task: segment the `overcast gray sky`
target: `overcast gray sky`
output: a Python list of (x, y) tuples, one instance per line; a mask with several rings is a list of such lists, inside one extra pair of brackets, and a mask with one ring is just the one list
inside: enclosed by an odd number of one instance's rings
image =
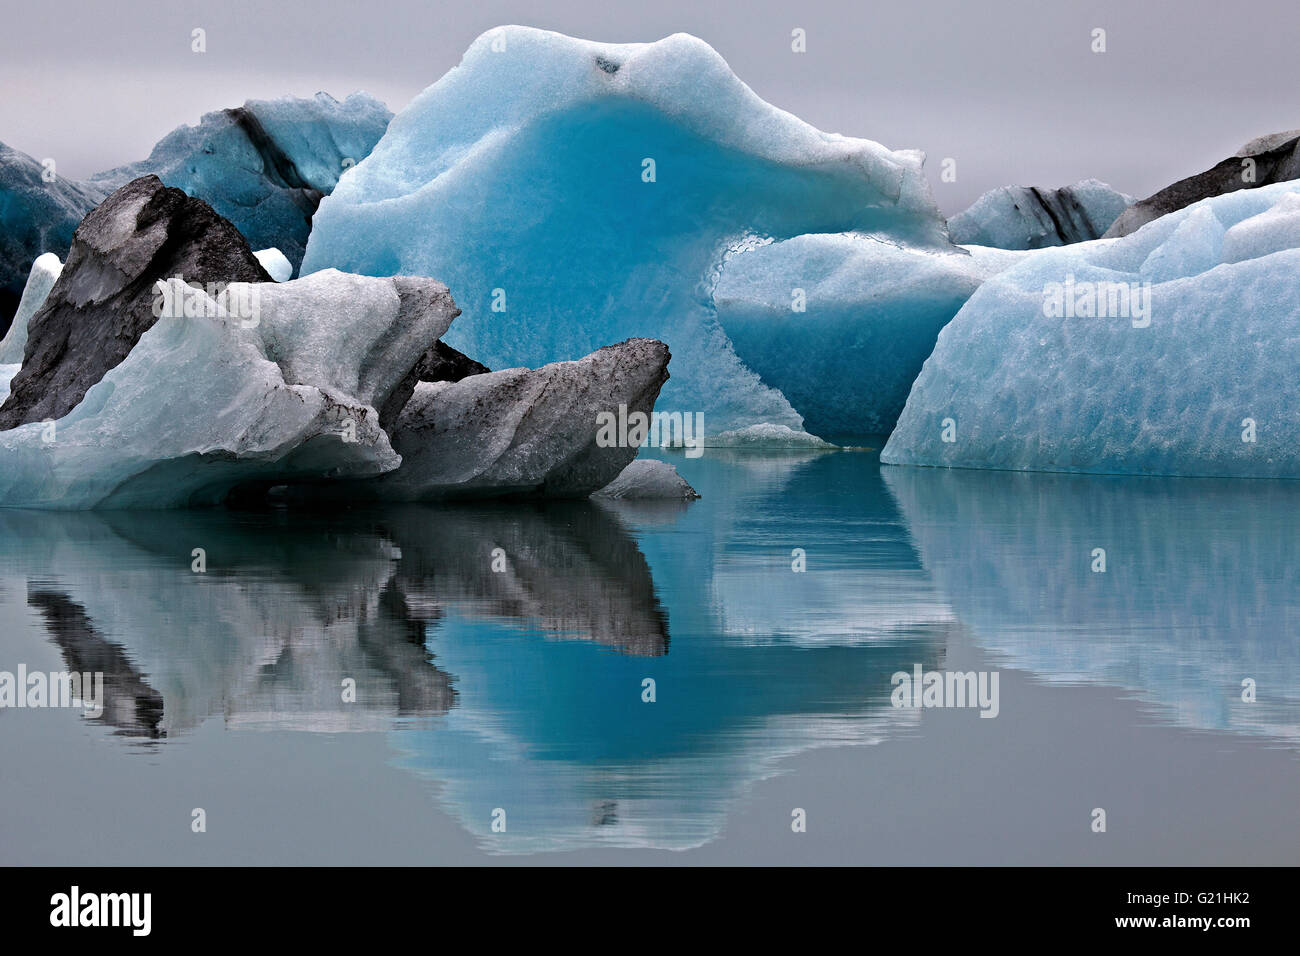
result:
[[(0, 140), (39, 158), (55, 157), (61, 174), (76, 177), (143, 157), (165, 132), (206, 112), (256, 98), (366, 89), (397, 110), (451, 67), (478, 33), (504, 23), (522, 23), (603, 41), (649, 41), (682, 30), (711, 43), (758, 94), (823, 129), (924, 150), (936, 198), (947, 213), (959, 211), (985, 189), (1008, 183), (1054, 186), (1093, 176), (1140, 197), (1219, 160), (1256, 135), (1300, 126), (1300, 101), (1294, 76), (1300, 9), (1295, 0), (1260, 0), (1235, 6), (1209, 0), (912, 0), (900, 2), (798, 0), (459, 0), (275, 0), (0, 0)], [(792, 54), (789, 35), (796, 26), (807, 30), (807, 54)], [(195, 26), (207, 30), (207, 53), (192, 54), (189, 35)], [(957, 182), (939, 182), (940, 161), (957, 159)], [(1107, 30), (1107, 53), (1090, 51), (1095, 27)]]

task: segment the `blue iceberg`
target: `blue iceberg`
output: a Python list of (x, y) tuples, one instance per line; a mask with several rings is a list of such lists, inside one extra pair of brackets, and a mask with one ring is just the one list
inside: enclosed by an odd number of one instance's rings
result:
[(56, 175), (51, 182), (44, 167), (30, 156), (0, 144), (0, 332), (16, 308), (33, 261), (44, 252), (66, 257), (75, 229), (86, 213), (127, 182), (149, 174), (206, 202), (241, 231), (255, 249), (278, 248), (295, 268), (301, 263), (314, 212), (322, 196), (333, 190), (341, 175), (365, 157), (383, 134), (392, 115), (382, 103), (365, 93), (354, 93), (341, 102), (323, 92), (310, 99), (249, 100), (243, 106), (205, 114), (198, 125), (179, 127), (159, 142), (146, 160), (97, 174), (81, 182)]
[(726, 255), (761, 241), (815, 232), (876, 232), (918, 247), (947, 247), (946, 231), (923, 175), (921, 153), (891, 151), (876, 143), (822, 132), (759, 99), (708, 45), (682, 33), (650, 44), (602, 44), (523, 27), (503, 27), (484, 34), (469, 48), (460, 65), (418, 96), (391, 124), (377, 146), (320, 204), (303, 264), (304, 273), (330, 267), (368, 275), (419, 274), (445, 281), (464, 311), (447, 343), (495, 369), (578, 358), (610, 342), (645, 335), (667, 342), (674, 357), (660, 407), (702, 416), (710, 434), (764, 422), (800, 428), (799, 411), (740, 359), (714, 313), (711, 294)]
[(1299, 180), (1216, 196), (1156, 220), (1128, 236), (1039, 251), (984, 284), (940, 334), (881, 458), (885, 463), (1070, 472), (1300, 478), (1300, 392), (1294, 386), (1300, 355), (1300, 191)]
[(807, 235), (758, 247), (729, 258), (713, 295), (718, 317), (741, 359), (767, 383), (779, 389), (803, 417), (805, 429), (822, 436), (886, 434), (892, 429), (939, 332), (987, 277), (1019, 260), (1021, 254), (977, 247), (920, 248), (865, 235)]
[(363, 92), (354, 93), (341, 102), (323, 92), (310, 99), (287, 97), (274, 100), (251, 100), (240, 107), (205, 114), (197, 126), (180, 126), (157, 144), (148, 159), (95, 175), (86, 184), (105, 196), (138, 177), (154, 173), (166, 184), (208, 202), (219, 214), (233, 222), (254, 249), (277, 247), (296, 268), (301, 262), (314, 213), (322, 197), (331, 191), (345, 172), (363, 159), (383, 134), (392, 115), (383, 103)]
[(47, 182), (50, 174), (42, 164), (26, 154), (0, 143), (0, 333), (6, 329), (19, 304), (34, 261), (43, 253), (52, 252), (61, 257), (66, 255), (76, 228), (82, 217), (107, 195), (107, 191), (58, 176)]

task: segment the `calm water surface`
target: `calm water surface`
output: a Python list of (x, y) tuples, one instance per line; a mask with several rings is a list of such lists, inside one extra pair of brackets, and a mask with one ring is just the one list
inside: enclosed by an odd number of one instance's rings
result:
[[(0, 511), (0, 670), (93, 670), (106, 674), (106, 709), (96, 720), (69, 709), (0, 709), (0, 863), (43, 863), (1288, 863), (1300, 863), (1300, 483), (1102, 478), (881, 468), (873, 452), (769, 455), (715, 452), (700, 459), (670, 458), (705, 497), (689, 505), (551, 503), (337, 512), (59, 514)], [(999, 712), (893, 707), (891, 675), (914, 669), (998, 672)], [(1107, 832), (1091, 832), (1093, 808), (1106, 809)], [(207, 573), (191, 570), (193, 548), (206, 550)], [(193, 808), (206, 811), (207, 832), (191, 832)], [(791, 832), (794, 809), (806, 812), (807, 833)], [(1243, 680), (1254, 681), (1256, 700), (1242, 701)]]

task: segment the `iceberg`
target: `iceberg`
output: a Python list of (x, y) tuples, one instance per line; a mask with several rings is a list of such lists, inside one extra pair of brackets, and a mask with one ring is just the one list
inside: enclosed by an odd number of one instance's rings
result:
[(0, 365), (22, 364), (27, 338), (27, 330), (30, 319), (43, 305), (62, 271), (63, 264), (54, 253), (46, 253), (38, 257), (34, 262), (11, 325), (0, 342)]
[(515, 496), (584, 497), (610, 483), (636, 455), (642, 438), (625, 433), (603, 442), (602, 416), (649, 415), (667, 374), (669, 352), (661, 342), (638, 338), (598, 350), (582, 360), (493, 372), (440, 341), (459, 311), (444, 284), (421, 276), (366, 277), (325, 270), (299, 280), (274, 282), (258, 262), (276, 265), (273, 249), (256, 256), (236, 229), (204, 203), (147, 175), (121, 188), (83, 219), (63, 269), (52, 255), (33, 270), (29, 299), (45, 301), (10, 337), (29, 336), (17, 363), (1, 363), (0, 447), (9, 467), (0, 480), (0, 502), (6, 506), (73, 509), (184, 506), (291, 496), (314, 500), (332, 495), (407, 499)]
[(600, 416), (651, 412), (667, 373), (669, 354), (663, 343), (647, 339), (634, 339), (598, 350), (579, 361), (551, 363), (539, 369), (516, 368), (464, 377), (458, 381), (420, 382), (390, 428), (393, 446), (402, 457), (400, 468), (371, 482), (337, 488), (350, 497), (370, 494), (389, 500), (514, 496), (585, 497), (615, 479), (639, 451), (639, 443), (602, 443)]
[(10, 393), (0, 410), (0, 429), (65, 416), (104, 374), (124, 359), (142, 335), (158, 318), (157, 282), (177, 275), (192, 284), (271, 281), (238, 231), (203, 202), (148, 175), (123, 186), (86, 216), (76, 230), (66, 264), (41, 306), (27, 324), (23, 367), (10, 383)]
[(42, 164), (26, 154), (0, 143), (0, 331), (6, 329), (17, 307), (34, 260), (45, 252), (65, 255), (75, 230), (85, 213), (108, 194), (104, 190), (55, 175), (53, 181), (45, 181), (50, 174)]
[(884, 463), (1070, 472), (1300, 478), (1300, 393), (1292, 386), (1300, 355), (1300, 181), (1214, 196), (1157, 220), (1128, 236), (1038, 251), (981, 286), (939, 336), (882, 455)]
[(293, 272), (293, 265), (281, 251), (275, 248), (254, 251), (254, 255), (258, 262), (274, 281), (285, 282), (292, 278)]
[(501, 27), (476, 39), (458, 66), (425, 91), (394, 119), (373, 151), (319, 205), (303, 266), (305, 274), (328, 267), (369, 275), (434, 274), (449, 285), (464, 311), (447, 343), (496, 369), (573, 359), (628, 336), (650, 336), (668, 343), (676, 360), (660, 404), (683, 413), (701, 413), (710, 433), (766, 422), (799, 429), (802, 417), (783, 395), (745, 365), (715, 316), (711, 294), (726, 255), (759, 242), (811, 233), (868, 232), (920, 247), (947, 247), (945, 225), (930, 195), (919, 151), (892, 151), (874, 142), (821, 132), (763, 101), (704, 42), (681, 33), (649, 44), (604, 44), (522, 27)]
[(638, 459), (631, 462), (612, 482), (595, 492), (594, 497), (617, 500), (692, 500), (701, 497), (670, 463), (655, 459)]
[(158, 143), (147, 159), (92, 176), (87, 183), (106, 195), (130, 181), (152, 173), (165, 183), (209, 203), (218, 213), (232, 222), (255, 248), (276, 247), (296, 266), (301, 263), (313, 215), (322, 197), (331, 191), (345, 172), (363, 159), (383, 134), (392, 115), (382, 103), (364, 92), (354, 93), (341, 102), (323, 92), (310, 99), (288, 97), (272, 100), (251, 100), (239, 107), (204, 114), (197, 126), (181, 126)]
[(749, 249), (728, 259), (713, 294), (718, 317), (741, 359), (767, 383), (779, 389), (803, 419), (803, 428), (819, 436), (887, 434), (895, 424), (910, 388), (941, 330), (986, 278), (1021, 258), (1019, 254), (971, 247), (919, 248), (877, 237), (858, 235), (806, 235)]
[(996, 188), (981, 195), (972, 206), (947, 222), (953, 243), (979, 245), (1012, 250), (1027, 250), (1068, 244), (1100, 238), (1135, 199), (1094, 178), (1056, 189), (1010, 186)]
[[(165, 314), (143, 333), (127, 356), (102, 377), (73, 409), (56, 420), (32, 422), (0, 433), (0, 452), (7, 466), (0, 474), (0, 502), (7, 506), (61, 509), (181, 507), (221, 503), (248, 486), (376, 475), (396, 468), (400, 461), (381, 425), (382, 411), (409, 381), (412, 366), (423, 349), (445, 331), (456, 311), (445, 288), (431, 279), (350, 277), (331, 270), (286, 283), (232, 283), (215, 298), (174, 278), (161, 283), (173, 302), (189, 296), (203, 307), (199, 317)], [(235, 304), (257, 301), (255, 324)]]
[(295, 268), (301, 261), (314, 212), (322, 196), (330, 192), (346, 171), (365, 157), (383, 133), (392, 115), (382, 103), (365, 93), (354, 93), (341, 102), (323, 92), (310, 99), (250, 100), (240, 107), (205, 114), (197, 126), (181, 126), (158, 143), (147, 159), (78, 181), (58, 176), (47, 182), (48, 172), (33, 158), (0, 143), (0, 331), (13, 313), (33, 259), (46, 252), (66, 255), (79, 222), (92, 208), (128, 182), (150, 174), (207, 202), (237, 227), (258, 248), (279, 248)]
[(767, 452), (778, 452), (784, 448), (794, 452), (834, 450), (840, 447), (815, 436), (783, 425), (761, 423), (743, 428), (726, 431), (708, 438), (705, 443), (709, 448), (732, 448), (761, 450)]

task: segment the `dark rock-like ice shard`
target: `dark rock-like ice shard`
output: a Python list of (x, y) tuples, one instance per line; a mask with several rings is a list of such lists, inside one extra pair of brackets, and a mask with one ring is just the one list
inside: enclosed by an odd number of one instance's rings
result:
[(1204, 199), (1243, 189), (1256, 188), (1266, 185), (1300, 179), (1300, 129), (1257, 137), (1241, 147), (1234, 155), (1223, 160), (1210, 169), (1181, 180), (1134, 204), (1117, 218), (1104, 236), (1115, 237), (1128, 235), (1147, 223)]
[(122, 361), (157, 319), (157, 282), (177, 275), (190, 283), (271, 282), (240, 233), (206, 204), (164, 184), (155, 176), (145, 176), (122, 187), (90, 213), (78, 227), (63, 272), (29, 325), (22, 368), (10, 383), (10, 393), (0, 410), (0, 429), (64, 416), (80, 402), (87, 391)]
[(408, 499), (515, 496), (584, 497), (610, 483), (636, 455), (640, 441), (600, 441), (602, 416), (649, 415), (667, 375), (669, 353), (665, 344), (649, 339), (633, 339), (600, 349), (578, 361), (553, 363), (538, 369), (517, 368), (466, 377), (456, 382), (421, 382), (391, 429), (393, 445), (403, 458), (400, 468), (355, 490), (385, 498)]

